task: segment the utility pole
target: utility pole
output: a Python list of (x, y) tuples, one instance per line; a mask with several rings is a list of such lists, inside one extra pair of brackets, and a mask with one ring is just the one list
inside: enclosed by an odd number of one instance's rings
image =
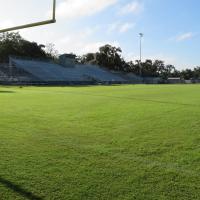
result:
[(139, 63), (140, 71), (140, 76), (142, 76), (142, 39), (144, 35), (143, 33), (139, 33), (140, 41), (140, 59)]

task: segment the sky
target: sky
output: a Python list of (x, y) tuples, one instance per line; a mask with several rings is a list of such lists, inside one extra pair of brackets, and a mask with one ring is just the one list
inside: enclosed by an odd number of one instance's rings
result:
[[(96, 52), (101, 45), (108, 44), (122, 47), (123, 52), (123, 56), (127, 61), (139, 59), (139, 32), (145, 33), (142, 43), (143, 54), (142, 55), (143, 60), (148, 59), (159, 59), (163, 60), (168, 64), (173, 64), (179, 69), (196, 67), (200, 65), (200, 28), (199, 24), (200, 14), (199, 10), (200, 4), (200, 0), (57, 0), (57, 22), (56, 24), (21, 30), (20, 33), (24, 38), (31, 41), (35, 41), (41, 44), (54, 43), (57, 50), (61, 53), (75, 53), (81, 55), (90, 52)], [(19, 0), (15, 1), (11, 0), (0, 0), (0, 28), (4, 28), (47, 19), (51, 17), (52, 0)]]

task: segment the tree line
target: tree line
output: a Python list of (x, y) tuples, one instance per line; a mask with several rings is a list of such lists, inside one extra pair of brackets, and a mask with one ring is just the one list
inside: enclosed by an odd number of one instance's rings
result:
[(98, 52), (94, 53), (89, 53), (85, 55), (77, 57), (79, 62), (86, 64), (84, 63), (89, 63), (98, 65), (103, 66), (109, 69), (109, 70), (118, 71), (122, 71), (128, 73), (133, 73), (137, 75), (140, 75), (144, 77), (159, 77), (165, 80), (165, 79), (178, 77), (182, 79), (188, 80), (193, 79), (200, 79), (200, 68), (199, 66), (193, 69), (177, 70), (174, 65), (169, 64), (165, 64), (165, 62), (161, 60), (154, 60), (148, 59), (143, 62), (139, 63), (141, 62), (139, 60), (133, 61), (129, 61), (127, 62), (122, 56), (122, 49), (118, 47), (114, 47), (108, 44), (107, 45), (100, 47)]
[[(139, 60), (133, 61), (127, 61), (123, 58), (122, 53), (122, 49), (119, 47), (115, 47), (111, 45), (107, 44), (99, 48), (99, 51), (94, 53), (89, 53), (81, 56), (75, 55), (77, 63), (86, 64), (90, 63), (91, 64), (102, 66), (114, 71), (121, 71), (127, 73), (132, 73), (146, 77), (159, 77), (165, 80), (171, 77), (179, 77), (186, 80), (193, 79), (200, 79), (200, 66), (193, 69), (177, 70), (174, 65), (165, 64), (165, 62), (161, 60), (154, 60), (148, 59), (141, 63)], [(29, 41), (24, 39), (19, 33), (12, 32), (10, 33), (6, 33), (0, 34), (0, 62), (4, 63), (8, 62), (10, 56), (17, 56), (34, 58), (39, 59), (51, 59), (58, 60), (58, 53), (55, 49), (55, 45), (51, 44), (44, 45)]]
[(14, 56), (27, 57), (39, 59), (56, 59), (57, 55), (57, 51), (54, 50), (54, 45), (50, 44), (45, 45), (36, 43), (37, 42), (31, 42), (27, 40), (24, 39), (19, 33), (15, 32), (11, 32), (9, 33), (4, 33), (0, 34), (0, 62), (3, 63), (7, 63), (9, 60), (9, 56)]

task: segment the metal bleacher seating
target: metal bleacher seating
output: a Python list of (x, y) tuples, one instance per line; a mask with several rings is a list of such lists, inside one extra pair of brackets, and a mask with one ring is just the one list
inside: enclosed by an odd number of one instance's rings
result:
[(6, 81), (7, 79), (7, 75), (3, 72), (0, 70), (0, 81)]
[(30, 73), (39, 79), (43, 81), (84, 81), (80, 73), (71, 68), (65, 68), (57, 64), (53, 63), (40, 61), (24, 60), (16, 59), (12, 59), (12, 61), (15, 65), (15, 66), (24, 70)]
[(41, 81), (48, 82), (88, 82), (92, 81), (101, 82), (126, 82), (126, 80), (119, 76), (109, 71), (98, 66), (92, 65), (82, 65), (78, 64), (73, 66), (66, 67), (61, 65), (46, 61), (47, 62), (32, 60), (15, 58), (11, 58), (10, 61), (15, 67), (19, 69), (27, 72), (37, 79)]
[(106, 82), (123, 82), (126, 80), (120, 77), (121, 76), (116, 75), (105, 69), (98, 67), (100, 66), (92, 65), (77, 65), (75, 66), (76, 70), (77, 71), (78, 71), (87, 76), (97, 80), (99, 81)]

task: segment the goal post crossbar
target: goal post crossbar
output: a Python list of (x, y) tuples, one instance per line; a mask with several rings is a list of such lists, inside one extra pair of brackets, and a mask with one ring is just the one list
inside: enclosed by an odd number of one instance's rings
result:
[(28, 28), (39, 26), (45, 25), (49, 24), (56, 23), (56, 0), (53, 0), (53, 8), (52, 19), (38, 22), (27, 24), (22, 25), (8, 28), (2, 29), (0, 29), (0, 33), (4, 33), (6, 32), (18, 30)]

